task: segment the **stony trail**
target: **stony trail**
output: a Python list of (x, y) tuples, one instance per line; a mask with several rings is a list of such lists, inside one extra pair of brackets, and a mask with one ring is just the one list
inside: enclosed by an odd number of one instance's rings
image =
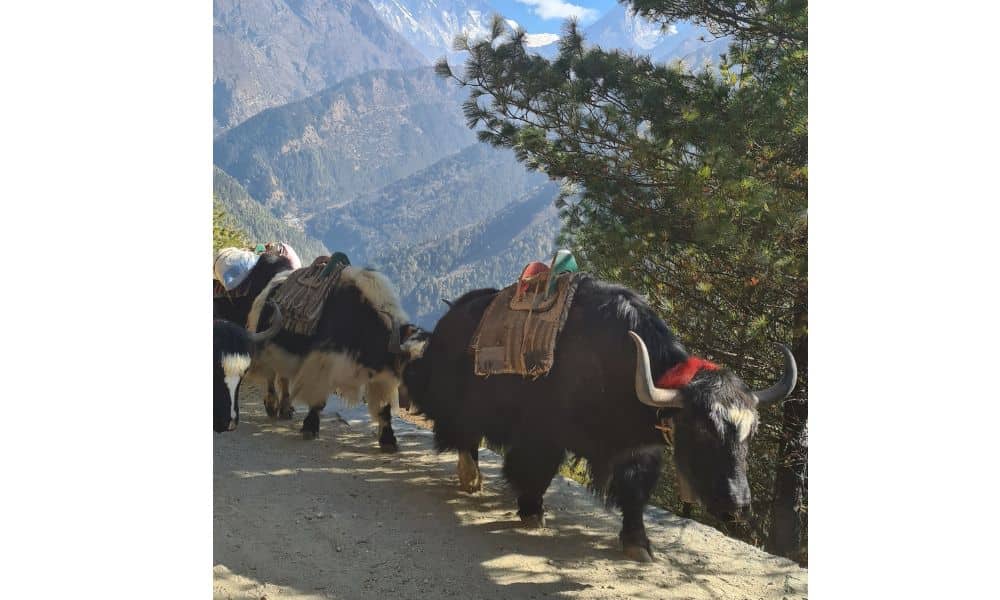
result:
[(260, 401), (248, 392), (237, 431), (214, 436), (214, 598), (265, 599), (446, 598), (493, 599), (564, 597), (568, 598), (799, 599), (807, 596), (807, 572), (792, 562), (768, 554), (696, 522), (653, 508), (647, 509), (647, 527), (658, 561), (647, 566), (625, 560), (618, 548), (619, 516), (608, 512), (577, 483), (557, 476), (545, 497), (548, 526), (540, 530), (520, 529), (515, 500), (499, 478), (500, 458), (487, 450), (480, 451), (485, 490), (473, 496), (458, 491), (454, 454), (434, 455), (430, 432), (394, 418), (400, 453), (380, 454), (363, 407), (345, 410), (331, 404), (323, 414), (320, 439), (306, 442), (298, 434), (302, 410), (295, 421), (273, 422), (264, 415)]

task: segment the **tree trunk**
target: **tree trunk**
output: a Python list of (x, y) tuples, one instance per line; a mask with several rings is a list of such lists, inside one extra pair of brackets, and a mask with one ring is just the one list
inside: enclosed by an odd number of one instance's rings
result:
[[(808, 403), (800, 381), (792, 397), (785, 400), (783, 407), (782, 437), (780, 443), (772, 507), (772, 523), (766, 547), (769, 552), (795, 560), (800, 558), (803, 522), (807, 517), (802, 511), (807, 482), (808, 433), (807, 426)], [(792, 348), (800, 374), (807, 370), (808, 350), (806, 327), (807, 314), (804, 307), (796, 317), (795, 331), (799, 334)]]

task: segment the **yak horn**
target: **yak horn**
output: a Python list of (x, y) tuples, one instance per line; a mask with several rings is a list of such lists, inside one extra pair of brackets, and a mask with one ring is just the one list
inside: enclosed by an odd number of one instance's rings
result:
[(759, 403), (763, 405), (779, 400), (783, 399), (789, 395), (795, 387), (797, 379), (797, 366), (793, 355), (788, 346), (778, 343), (777, 346), (782, 350), (784, 357), (784, 370), (781, 378), (778, 382), (767, 389), (753, 392)]
[(260, 344), (275, 336), (282, 329), (282, 316), (279, 307), (275, 304), (270, 304), (273, 308), (273, 312), (270, 326), (265, 331), (254, 333), (250, 333), (250, 339), (255, 345)]
[(644, 404), (654, 407), (661, 408), (674, 407), (679, 408), (683, 406), (683, 398), (680, 390), (656, 388), (653, 382), (648, 352), (643, 340), (634, 331), (628, 331), (636, 346), (637, 354), (635, 377), (635, 389), (639, 400)]

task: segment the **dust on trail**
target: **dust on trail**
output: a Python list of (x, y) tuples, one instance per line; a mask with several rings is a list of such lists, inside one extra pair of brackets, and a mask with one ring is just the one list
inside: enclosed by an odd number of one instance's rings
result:
[[(558, 597), (587, 598), (670, 598), (799, 599), (807, 595), (807, 571), (788, 560), (772, 556), (699, 523), (653, 508), (647, 509), (647, 528), (658, 562), (647, 566), (625, 560), (618, 547), (619, 516), (607, 511), (577, 483), (557, 476), (545, 496), (548, 528), (538, 530), (519, 529), (515, 500), (499, 478), (500, 458), (486, 450), (479, 452), (485, 487), (479, 495), (458, 492), (455, 454), (434, 455), (429, 432), (394, 418), (400, 453), (380, 454), (364, 407), (345, 411), (332, 404), (324, 412), (319, 440), (304, 442), (298, 431), (303, 411), (292, 421), (273, 422), (264, 415), (258, 396), (245, 394), (238, 431), (214, 436), (214, 597), (223, 599), (330, 598), (457, 598), (494, 599)], [(339, 421), (334, 412), (344, 416), (349, 425)]]

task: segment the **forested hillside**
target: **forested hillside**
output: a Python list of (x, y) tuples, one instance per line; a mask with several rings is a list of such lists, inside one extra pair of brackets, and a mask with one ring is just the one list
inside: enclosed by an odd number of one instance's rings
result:
[(226, 213), (233, 227), (245, 233), (251, 243), (259, 243), (271, 241), (284, 241), (292, 245), (302, 260), (307, 263), (313, 260), (316, 256), (330, 254), (325, 246), (313, 237), (275, 217), (259, 203), (253, 200), (241, 185), (218, 167), (214, 167), (213, 180), (213, 195)]
[(251, 196), (277, 214), (305, 215), (347, 201), (413, 173), (474, 142), (476, 136), (465, 127), (460, 105), (461, 90), (436, 77), (430, 68), (406, 72), (380, 71), (357, 76), (298, 102), (267, 110), (215, 139), (214, 162), (246, 187)]
[(398, 287), (404, 305), (415, 322), (425, 327), (432, 327), (447, 308), (442, 299), (452, 300), (469, 290), (486, 287), (503, 287), (515, 281), (525, 264), (533, 260), (547, 261), (551, 259), (560, 225), (558, 214), (553, 202), (558, 193), (558, 185), (546, 182), (488, 219), (476, 224), (464, 227), (445, 237), (416, 246), (396, 248), (372, 259), (372, 265), (384, 271)]
[(510, 152), (498, 151), (485, 145), (476, 143), (421, 170), (373, 192), (362, 195), (352, 202), (322, 212), (310, 220), (310, 232), (332, 249), (344, 251), (357, 261), (365, 261), (377, 254), (384, 253), (385, 246), (416, 245), (428, 240), (438, 240), (470, 224), (478, 223), (507, 206), (547, 180), (543, 174), (527, 171)]

